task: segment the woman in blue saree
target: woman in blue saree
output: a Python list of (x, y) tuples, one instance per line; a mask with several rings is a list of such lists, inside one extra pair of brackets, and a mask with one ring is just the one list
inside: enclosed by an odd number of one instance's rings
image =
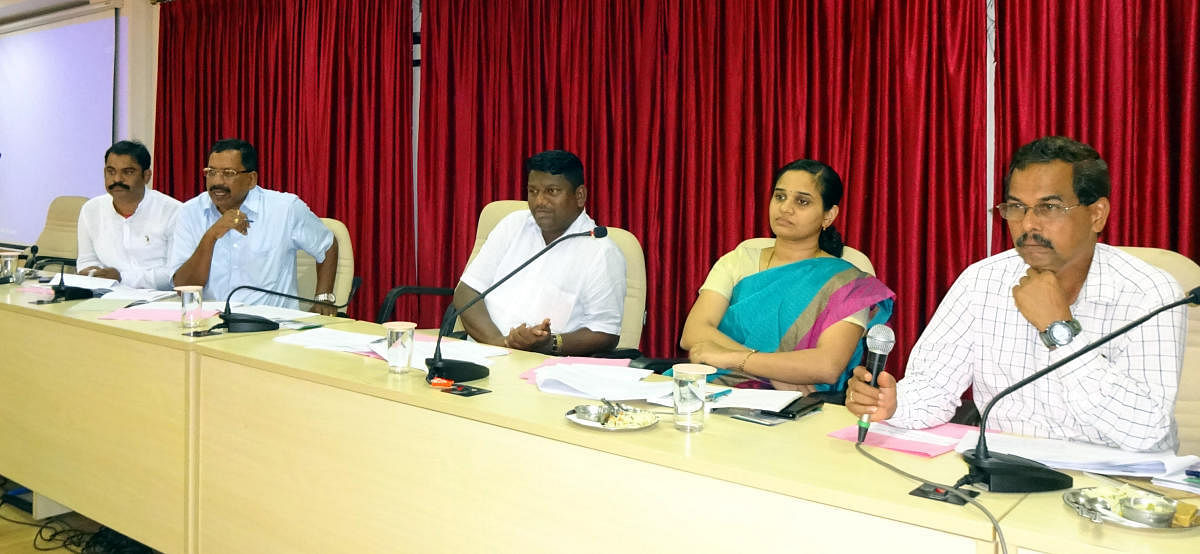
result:
[(819, 161), (800, 159), (787, 164), (775, 173), (769, 211), (770, 225), (776, 240), (753, 238), (719, 259), (702, 287), (684, 325), (681, 347), (688, 350), (691, 361), (722, 368), (720, 382), (737, 386), (817, 391), (842, 391), (852, 369), (860, 363), (864, 330), (891, 317), (894, 294), (883, 283), (841, 258), (844, 244), (834, 226), (843, 192), (842, 180), (832, 168)]

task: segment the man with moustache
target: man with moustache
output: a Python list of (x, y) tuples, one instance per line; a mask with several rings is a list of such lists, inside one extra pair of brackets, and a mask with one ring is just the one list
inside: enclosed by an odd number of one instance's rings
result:
[[(590, 355), (614, 349), (619, 340), (625, 293), (625, 259), (610, 238), (577, 238), (553, 248), (461, 315), (464, 328), (475, 341), (511, 348), (555, 355)], [(524, 164), (529, 209), (511, 213), (496, 224), (473, 262), (466, 268), (454, 293), (454, 305), (460, 308), (562, 235), (594, 230), (596, 222), (584, 212), (588, 190), (584, 184), (582, 162), (572, 152), (553, 150), (532, 155)]]
[[(915, 346), (901, 382), (885, 373), (879, 376), (878, 389), (870, 387), (870, 375), (862, 366), (855, 370), (845, 404), (853, 414), (907, 428), (924, 428), (947, 422), (953, 414), (966, 387), (973, 385), (975, 404), (981, 408), (1006, 387), (1074, 353), (1108, 333), (1182, 296), (1181, 289), (1169, 274), (1098, 240), (1110, 213), (1108, 167), (1092, 147), (1064, 137), (1044, 137), (1021, 147), (1014, 155), (1005, 180), (1004, 201), (994, 209), (1007, 223), (1016, 248), (974, 263), (956, 280)], [(1005, 397), (991, 409), (988, 427), (1018, 434), (1093, 443), (1134, 451), (1177, 450), (1178, 439), (1173, 415), (1185, 340), (1185, 311), (1180, 307), (1163, 313), (1131, 331)]]
[(170, 290), (171, 285), (171, 270), (167, 263), (167, 256), (181, 202), (148, 187), (147, 183), (151, 178), (151, 157), (146, 147), (138, 141), (121, 141), (112, 145), (105, 153), (105, 186), (108, 193), (91, 199), (82, 206), (77, 226), (78, 240), (76, 267), (80, 274), (117, 280), (123, 285), (133, 288)]
[[(204, 173), (208, 192), (183, 203), (170, 252), (170, 265), (174, 270), (173, 281), (176, 286), (191, 285), (204, 286), (204, 299), (225, 300), (235, 288), (246, 285), (297, 295), (296, 250), (303, 249), (317, 261), (316, 299), (333, 304), (340, 300), (332, 293), (338, 256), (337, 244), (332, 234), (297, 195), (264, 189), (258, 186), (258, 158), (256, 149), (248, 142), (238, 139), (222, 139), (213, 144)], [(247, 304), (263, 304), (297, 309), (298, 301), (243, 288), (232, 299)], [(325, 315), (335, 315), (333, 306), (317, 303), (312, 310)]]

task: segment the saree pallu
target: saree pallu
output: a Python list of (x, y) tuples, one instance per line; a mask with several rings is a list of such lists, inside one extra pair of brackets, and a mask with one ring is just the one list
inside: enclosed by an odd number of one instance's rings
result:
[[(733, 289), (729, 306), (717, 329), (742, 345), (768, 353), (814, 348), (822, 332), (832, 325), (866, 308), (870, 308), (867, 329), (876, 324), (887, 322), (892, 314), (894, 293), (880, 281), (840, 258), (822, 257), (801, 261), (755, 273), (742, 279)], [(854, 367), (860, 364), (863, 353), (863, 341), (859, 340), (851, 360), (835, 384), (815, 384), (818, 391), (843, 390)], [(720, 382), (734, 386), (770, 388), (769, 382), (721, 371)]]

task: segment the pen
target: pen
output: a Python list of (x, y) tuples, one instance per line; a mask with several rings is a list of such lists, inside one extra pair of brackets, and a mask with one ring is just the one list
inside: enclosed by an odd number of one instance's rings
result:
[(711, 402), (728, 395), (732, 393), (732, 389), (730, 388), (706, 396), (706, 401)]

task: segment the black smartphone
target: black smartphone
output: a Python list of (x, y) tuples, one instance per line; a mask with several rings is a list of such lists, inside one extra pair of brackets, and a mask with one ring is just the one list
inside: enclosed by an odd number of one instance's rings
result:
[(801, 396), (782, 409), (777, 412), (761, 410), (763, 414), (789, 419), (796, 419), (821, 407), (824, 401), (819, 398), (812, 396)]

